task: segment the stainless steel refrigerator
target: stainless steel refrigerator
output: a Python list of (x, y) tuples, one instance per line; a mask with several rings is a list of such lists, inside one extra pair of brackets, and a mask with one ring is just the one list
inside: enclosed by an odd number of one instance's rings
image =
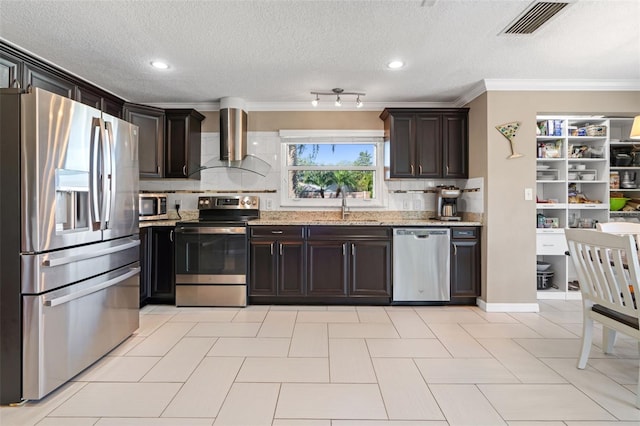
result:
[(15, 89), (0, 90), (0, 360), (0, 403), (4, 404), (42, 398), (106, 354), (133, 333), (139, 325), (138, 150), (137, 127), (78, 102), (35, 88), (26, 92)]

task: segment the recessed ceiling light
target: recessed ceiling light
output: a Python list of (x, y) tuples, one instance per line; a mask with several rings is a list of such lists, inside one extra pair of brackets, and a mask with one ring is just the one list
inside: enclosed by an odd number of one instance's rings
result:
[(404, 62), (399, 60), (395, 60), (388, 63), (387, 66), (390, 69), (398, 69), (403, 67), (404, 66)]
[(168, 69), (169, 67), (170, 66), (166, 63), (161, 61), (152, 61), (151, 64), (154, 68), (161, 69)]

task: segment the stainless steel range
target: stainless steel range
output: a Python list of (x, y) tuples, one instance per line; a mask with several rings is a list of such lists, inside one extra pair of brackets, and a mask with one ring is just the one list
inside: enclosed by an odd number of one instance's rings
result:
[(246, 226), (248, 221), (259, 218), (259, 198), (255, 196), (228, 196), (224, 197), (198, 197), (199, 220), (179, 222), (176, 227), (176, 306), (246, 306), (247, 293), (248, 245)]

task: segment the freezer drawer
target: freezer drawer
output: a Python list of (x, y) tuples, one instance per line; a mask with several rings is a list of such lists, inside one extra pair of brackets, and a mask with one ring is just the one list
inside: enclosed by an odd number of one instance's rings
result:
[(65, 286), (70, 283), (79, 282), (98, 275), (126, 266), (139, 259), (139, 247), (140, 243), (138, 235), (133, 235), (125, 238), (97, 243), (87, 246), (83, 246), (39, 254), (24, 254), (20, 255), (21, 263), (21, 293), (26, 294), (39, 294)]
[(139, 262), (129, 265), (98, 277), (41, 295), (23, 295), (23, 399), (40, 399), (67, 381), (99, 359), (131, 335), (139, 326)]

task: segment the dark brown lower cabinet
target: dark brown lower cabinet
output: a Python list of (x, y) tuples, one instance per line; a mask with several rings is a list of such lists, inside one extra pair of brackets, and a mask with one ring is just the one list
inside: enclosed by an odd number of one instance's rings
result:
[(356, 303), (389, 304), (391, 296), (391, 228), (382, 227), (334, 226), (309, 226), (307, 236), (307, 295), (323, 303)]
[(475, 304), (476, 299), (480, 294), (480, 228), (474, 227), (452, 227), (451, 250), (451, 303), (464, 304)]
[(155, 226), (140, 229), (140, 262), (141, 266), (140, 287), (140, 305), (142, 306), (148, 303), (161, 304), (175, 304), (174, 246), (173, 238), (174, 232), (174, 227)]
[(150, 269), (152, 261), (149, 244), (150, 245), (151, 227), (146, 227), (144, 228), (140, 228), (139, 232), (140, 246), (140, 266), (141, 270), (140, 275), (140, 307), (146, 305), (150, 296)]
[[(308, 225), (304, 226), (250, 226), (249, 281), (249, 293), (250, 303), (351, 304), (391, 304), (392, 258), (392, 228), (376, 226), (338, 226)], [(451, 304), (476, 304), (476, 299), (480, 294), (480, 227), (451, 227)]]
[(391, 240), (360, 241), (354, 240), (350, 242), (350, 285), (349, 296), (364, 296), (391, 297)]
[(305, 286), (304, 267), (305, 263), (305, 245), (302, 226), (294, 226), (274, 227), (258, 226), (250, 228), (249, 279), (249, 295), (251, 303), (261, 302), (272, 303), (283, 301), (288, 297), (299, 297), (304, 296)]
[(346, 246), (346, 241), (308, 241), (308, 270), (307, 274), (308, 280), (308, 295), (314, 297), (326, 297), (331, 298), (348, 296), (347, 273), (348, 266), (347, 261)]

